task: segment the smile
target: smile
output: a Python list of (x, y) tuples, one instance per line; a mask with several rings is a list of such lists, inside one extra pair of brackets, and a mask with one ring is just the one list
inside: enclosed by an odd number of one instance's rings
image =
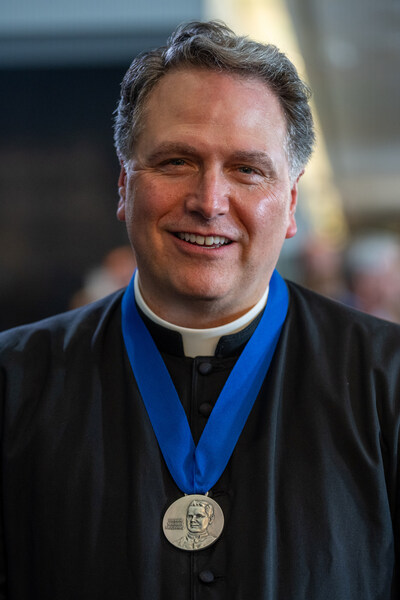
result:
[(215, 236), (207, 236), (199, 235), (191, 233), (184, 232), (180, 232), (176, 234), (178, 238), (184, 241), (197, 245), (201, 246), (214, 247), (219, 247), (231, 243), (231, 240), (223, 236), (213, 235)]

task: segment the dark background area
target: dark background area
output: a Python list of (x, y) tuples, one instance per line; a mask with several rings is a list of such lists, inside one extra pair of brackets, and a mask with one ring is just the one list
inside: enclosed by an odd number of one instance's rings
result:
[(33, 69), (5, 69), (0, 71), (0, 128), (2, 132), (0, 146), (0, 330), (67, 310), (69, 297), (82, 285), (82, 278), (86, 271), (98, 264), (110, 249), (127, 241), (124, 225), (116, 220), (118, 164), (113, 145), (112, 130), (113, 113), (119, 96), (119, 86), (128, 64), (119, 66), (75, 68)]

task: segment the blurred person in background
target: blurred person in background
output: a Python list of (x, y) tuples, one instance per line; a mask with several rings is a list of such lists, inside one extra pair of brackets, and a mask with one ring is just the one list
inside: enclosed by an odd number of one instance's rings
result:
[[(165, 46), (136, 57), (125, 76), (114, 130), (120, 162), (118, 218), (125, 223), (139, 268), (127, 289), (68, 313), (0, 334), (0, 389), (2, 405), (2, 488), (0, 598), (12, 600), (190, 600), (392, 600), (400, 598), (398, 555), (400, 535), (398, 454), (400, 425), (400, 328), (349, 308), (280, 278), (275, 268), (284, 240), (295, 235), (298, 182), (311, 154), (314, 138), (308, 91), (290, 61), (277, 48), (237, 36), (221, 23), (184, 24), (173, 33)], [(190, 504), (198, 509), (188, 531), (187, 516)], [(190, 533), (190, 547), (176, 547)]]
[(351, 303), (355, 308), (378, 317), (400, 323), (400, 242), (397, 235), (381, 232), (369, 233), (354, 240), (350, 245), (347, 251), (345, 261), (345, 270), (351, 295)]
[(76, 292), (72, 297), (69, 304), (70, 309), (77, 308), (100, 299), (128, 285), (136, 266), (135, 258), (131, 247), (128, 245), (115, 248), (108, 253), (102, 261), (101, 265), (89, 271), (85, 277), (83, 287)]
[(347, 296), (346, 287), (343, 270), (343, 253), (341, 248), (330, 240), (323, 237), (311, 235), (305, 240), (300, 249), (298, 263), (301, 276), (301, 283), (307, 287), (321, 294), (336, 300), (344, 301)]

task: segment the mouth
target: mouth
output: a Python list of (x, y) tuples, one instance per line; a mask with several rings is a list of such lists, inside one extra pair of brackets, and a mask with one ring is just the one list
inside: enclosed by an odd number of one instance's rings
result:
[(233, 243), (230, 239), (224, 236), (216, 235), (211, 235), (205, 236), (192, 233), (184, 232), (179, 232), (174, 235), (178, 238), (184, 241), (197, 246), (201, 246), (211, 248), (218, 248)]

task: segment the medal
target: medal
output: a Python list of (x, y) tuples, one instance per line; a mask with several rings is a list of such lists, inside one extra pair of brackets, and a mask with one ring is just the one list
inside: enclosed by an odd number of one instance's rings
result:
[(196, 447), (185, 412), (164, 362), (152, 338), (136, 308), (133, 277), (122, 299), (122, 332), (131, 367), (160, 448), (168, 468), (178, 487), (187, 495), (173, 503), (166, 512), (163, 521), (163, 530), (168, 540), (175, 546), (184, 550), (200, 550), (214, 543), (222, 532), (224, 521), (222, 510), (215, 501), (205, 495), (219, 479), (229, 460), (263, 383), (276, 348), (288, 308), (288, 293), (285, 282), (275, 270), (271, 278), (267, 304), (260, 321), (233, 368), (213, 409), (199, 441)]
[(201, 550), (215, 543), (221, 534), (224, 526), (224, 518), (222, 510), (216, 501), (205, 495), (196, 495), (187, 495), (175, 501), (167, 510), (164, 516), (162, 525), (164, 533), (169, 542), (180, 549), (191, 551)]

